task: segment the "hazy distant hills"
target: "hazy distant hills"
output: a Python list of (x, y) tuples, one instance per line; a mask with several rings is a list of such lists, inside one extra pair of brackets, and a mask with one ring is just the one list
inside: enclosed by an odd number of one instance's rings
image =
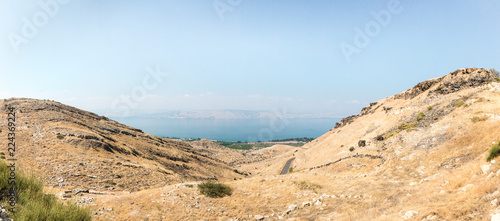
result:
[(277, 109), (269, 111), (249, 110), (208, 110), (186, 111), (177, 111), (167, 110), (159, 111), (137, 110), (133, 110), (126, 116), (118, 114), (110, 110), (96, 110), (96, 112), (102, 113), (106, 116), (113, 117), (135, 117), (158, 118), (188, 119), (259, 119), (282, 118), (340, 118), (339, 116), (333, 113), (289, 113), (285, 107), (284, 109)]

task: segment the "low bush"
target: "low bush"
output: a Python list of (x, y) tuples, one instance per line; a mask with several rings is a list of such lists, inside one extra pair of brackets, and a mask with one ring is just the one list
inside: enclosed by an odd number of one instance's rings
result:
[(351, 150), (351, 152), (355, 150), (355, 148), (354, 147), (350, 147), (349, 150), (350, 152)]
[(317, 189), (321, 189), (322, 187), (321, 185), (305, 181), (296, 182), (295, 180), (294, 184), (298, 186), (301, 190), (312, 190), (313, 192), (317, 192)]
[(494, 144), (489, 151), (489, 155), (486, 160), (488, 161), (488, 162), (492, 160), (500, 155), (500, 142), (499, 142), (495, 144)]
[(399, 130), (396, 130), (389, 132), (383, 135), (382, 136), (382, 140), (386, 140), (395, 135), (399, 133), (401, 131)]
[(112, 185), (117, 185), (115, 184), (117, 183), (112, 180), (107, 180), (106, 183)]
[(232, 193), (232, 188), (227, 185), (220, 183), (205, 182), (198, 185), (198, 188), (201, 194), (213, 198), (220, 198), (226, 196), (230, 196)]
[(420, 113), (419, 113), (416, 119), (418, 121), (422, 120), (425, 116), (426, 115), (422, 112)]
[(432, 110), (434, 108), (432, 106), (428, 106), (427, 109), (428, 110)]
[(474, 123), (476, 123), (480, 121), (484, 121), (488, 119), (488, 117), (480, 117), (474, 116), (476, 117), (471, 118), (471, 121)]
[(460, 107), (466, 103), (462, 100), (460, 100), (456, 102), (453, 104), (455, 107)]
[(60, 139), (64, 139), (65, 136), (63, 135), (57, 135), (57, 138)]
[(414, 122), (410, 123), (403, 123), (398, 126), (399, 129), (402, 130), (411, 131), (417, 124), (417, 122)]

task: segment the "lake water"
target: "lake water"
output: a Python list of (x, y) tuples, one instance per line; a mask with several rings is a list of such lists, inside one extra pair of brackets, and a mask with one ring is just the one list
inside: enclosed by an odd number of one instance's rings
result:
[(161, 118), (147, 118), (127, 117), (125, 118), (112, 118), (115, 120), (126, 125), (141, 129), (145, 132), (153, 135), (165, 137), (194, 138), (204, 138), (213, 140), (234, 141), (247, 141), (251, 142), (290, 138), (305, 137), (317, 138), (330, 130), (341, 119), (337, 118), (292, 119), (196, 119), (183, 119)]

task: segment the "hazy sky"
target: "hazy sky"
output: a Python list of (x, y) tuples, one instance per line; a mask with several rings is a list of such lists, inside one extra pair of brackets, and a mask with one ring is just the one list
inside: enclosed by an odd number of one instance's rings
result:
[(426, 79), (441, 76), (463, 67), (500, 68), (500, 3), (494, 0), (470, 1), (455, 0), (441, 1), (390, 1), (234, 0), (131, 1), (85, 0), (0, 0), (0, 98), (23, 97), (54, 100), (88, 110), (104, 111), (118, 109), (219, 110), (223, 109), (266, 110), (287, 108), (289, 112), (328, 112), (342, 116), (359, 113), (360, 109), (369, 103), (403, 91)]

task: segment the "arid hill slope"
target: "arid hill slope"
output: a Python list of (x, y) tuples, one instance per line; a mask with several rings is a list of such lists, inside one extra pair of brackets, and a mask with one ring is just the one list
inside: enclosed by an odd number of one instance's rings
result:
[[(195, 187), (200, 181), (194, 181), (156, 187), (152, 184), (149, 189), (129, 193), (116, 191), (109, 195), (95, 195), (84, 193), (71, 199), (90, 206), (94, 210), (96, 220), (336, 220), (491, 220), (494, 215), (500, 216), (500, 158), (487, 162), (488, 150), (500, 141), (500, 79), (486, 69), (469, 68), (458, 70), (442, 77), (422, 82), (407, 91), (372, 103), (357, 115), (345, 118), (329, 132), (302, 147), (276, 146), (250, 152), (262, 160), (255, 162), (237, 162), (238, 170), (249, 172), (253, 175), (241, 179), (224, 179), (224, 183), (234, 188), (231, 196), (213, 199), (201, 195)], [(143, 167), (139, 171), (156, 166), (174, 174), (179, 173), (170, 167), (160, 167), (157, 159), (148, 160), (147, 149), (140, 149), (142, 156), (127, 155), (115, 149), (119, 147), (127, 151), (138, 148), (133, 139), (145, 138), (146, 147), (157, 147), (154, 141), (122, 125), (109, 124), (106, 119), (95, 120), (93, 128), (100, 124), (110, 125), (136, 135), (126, 140), (127, 135), (102, 129), (98, 132), (77, 126), (70, 114), (65, 114), (69, 120), (46, 121), (41, 111), (34, 117), (46, 130), (33, 130), (36, 124), (18, 131), (35, 137), (35, 131), (42, 131), (45, 136), (45, 147), (40, 145), (38, 140), (30, 138), (32, 149), (26, 148), (21, 158), (33, 159), (34, 170), (46, 170), (53, 174), (64, 174), (70, 167), (57, 167), (52, 165), (71, 165), (86, 171), (94, 171), (80, 167), (78, 157), (90, 154), (101, 161), (95, 163), (89, 159), (92, 167), (106, 167), (111, 160)], [(118, 146), (109, 148), (124, 159), (116, 158), (103, 148), (95, 150), (72, 144), (70, 132), (61, 140), (54, 137), (60, 132), (55, 129), (69, 125), (74, 130), (80, 130), (97, 135), (105, 141)], [(179, 152), (179, 157), (198, 157), (212, 164), (190, 160), (188, 171), (197, 176), (208, 178), (218, 171), (209, 171), (223, 168), (224, 173), (214, 175), (229, 178), (238, 175), (213, 160), (160, 143), (161, 150)], [(244, 159), (243, 154), (225, 150), (209, 141), (204, 140), (193, 144), (194, 148), (185, 147), (196, 153), (215, 154), (228, 164), (233, 158)], [(285, 162), (291, 158), (295, 158), (292, 164), (293, 172), (286, 175), (278, 175)], [(61, 153), (60, 158), (45, 162), (46, 155), (53, 155)], [(119, 146), (114, 142), (106, 141), (105, 136), (127, 144)], [(171, 145), (187, 145), (161, 139)], [(172, 177), (177, 180), (188, 181), (186, 177)], [(195, 167), (193, 161), (208, 169)], [(155, 177), (137, 175), (147, 180)]]
[(185, 142), (169, 140), (144, 133), (140, 130), (119, 123), (104, 117), (56, 102), (43, 100), (27, 99), (7, 99), (0, 102), (3, 114), (0, 113), (1, 129), (6, 138), (0, 140), (3, 152), (7, 152), (7, 116), (6, 108), (13, 107), (16, 111), (16, 140), (17, 146), (16, 157), (19, 167), (34, 172), (43, 178), (47, 185), (68, 188), (78, 187), (93, 190), (137, 190), (163, 186), (170, 183), (175, 183), (192, 180), (225, 180), (243, 177), (221, 161), (215, 158), (201, 154)]
[(350, 185), (350, 191), (372, 195), (377, 203), (344, 204), (337, 206), (338, 217), (347, 217), (340, 211), (356, 211), (349, 215), (357, 219), (396, 219), (409, 218), (417, 220), (489, 220), (491, 216), (499, 207), (500, 164), (494, 161), (490, 163), (485, 160), (492, 145), (500, 141), (500, 84), (496, 75), (485, 69), (468, 68), (455, 71), (442, 77), (422, 82), (407, 91), (372, 103), (361, 111), (359, 115), (348, 117), (339, 122), (334, 129), (306, 145), (307, 150), (299, 153), (295, 162), (297, 169), (316, 176), (329, 177), (335, 183), (339, 178), (348, 179), (341, 185)]

